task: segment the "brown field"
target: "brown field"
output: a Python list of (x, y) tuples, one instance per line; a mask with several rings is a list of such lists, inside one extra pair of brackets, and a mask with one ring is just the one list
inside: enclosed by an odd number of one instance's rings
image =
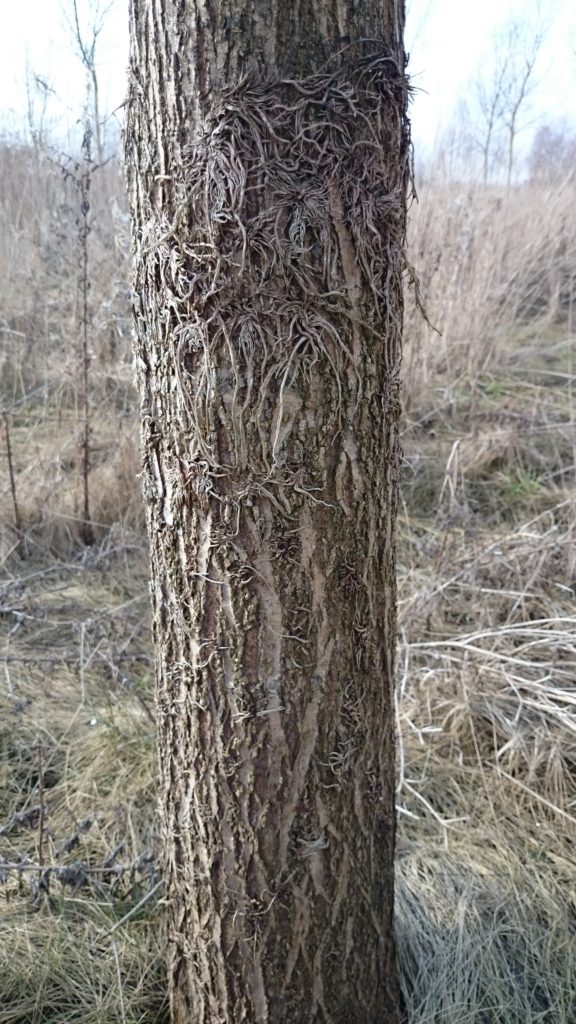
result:
[[(411, 1024), (571, 1024), (576, 1020), (576, 910), (573, 881), (576, 840), (576, 530), (575, 449), (576, 181), (526, 183), (511, 189), (448, 184), (431, 176), (411, 212), (410, 249), (432, 330), (424, 321), (407, 286), (403, 438), (405, 472), (399, 527), (398, 792), (397, 935), (404, 992)], [(81, 257), (78, 188), (45, 153), (6, 143), (0, 149), (0, 806), (0, 1024), (150, 1024), (167, 1019), (157, 921), (161, 896), (155, 792), (153, 671), (148, 618), (146, 541), (139, 489), (137, 405), (131, 382), (128, 233), (120, 169), (113, 162), (93, 176), (89, 239), (89, 387), (84, 386)], [(85, 545), (83, 441), (88, 435), (88, 493), (95, 543)]]

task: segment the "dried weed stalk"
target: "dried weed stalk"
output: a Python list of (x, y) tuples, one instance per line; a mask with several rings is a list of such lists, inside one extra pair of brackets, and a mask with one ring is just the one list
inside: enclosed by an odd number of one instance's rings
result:
[(81, 333), (79, 349), (79, 375), (81, 383), (80, 398), (82, 407), (83, 425), (80, 443), (82, 465), (83, 517), (82, 533), (84, 542), (89, 545), (94, 542), (94, 533), (91, 519), (90, 506), (89, 477), (91, 464), (90, 436), (91, 432), (90, 387), (89, 373), (90, 365), (89, 337), (91, 317), (89, 302), (90, 279), (88, 242), (90, 231), (90, 201), (92, 178), (95, 168), (92, 157), (92, 126), (86, 118), (82, 142), (83, 165), (79, 173), (74, 179), (79, 193), (80, 209), (77, 223), (78, 229), (78, 241), (81, 260), (80, 266), (79, 295), (80, 313), (79, 317)]
[(19, 506), (17, 497), (16, 480), (12, 452), (9, 415), (5, 412), (3, 417), (4, 423), (4, 430), (9, 477), (14, 517), (14, 524), (19, 534), (21, 531), (21, 520)]

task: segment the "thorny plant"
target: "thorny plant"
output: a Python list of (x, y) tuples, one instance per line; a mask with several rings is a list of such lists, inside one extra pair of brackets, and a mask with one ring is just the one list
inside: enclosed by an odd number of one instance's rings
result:
[[(17, 879), (20, 893), (28, 892), (35, 902), (54, 894), (58, 887), (85, 891), (110, 901), (136, 899), (139, 904), (157, 893), (162, 884), (154, 853), (145, 851), (131, 863), (121, 863), (118, 859), (124, 851), (125, 843), (118, 844), (99, 865), (81, 859), (58, 864), (58, 858), (70, 853), (80, 843), (82, 834), (89, 830), (95, 822), (89, 818), (79, 823), (74, 834), (59, 845), (56, 860), (46, 864), (39, 858), (35, 864), (24, 854), (12, 860), (0, 860), (0, 886), (6, 885), (13, 876)], [(12, 826), (22, 823), (11, 821), (1, 831), (1, 835)]]
[(79, 333), (77, 345), (77, 372), (79, 383), (79, 410), (78, 417), (82, 424), (78, 444), (81, 468), (82, 494), (82, 539), (87, 546), (94, 543), (94, 532), (90, 504), (90, 488), (92, 416), (90, 398), (91, 394), (90, 367), (91, 362), (90, 341), (92, 314), (90, 303), (90, 262), (89, 239), (91, 232), (91, 193), (94, 174), (102, 165), (94, 161), (92, 151), (93, 127), (86, 115), (81, 144), (81, 159), (66, 157), (52, 158), (59, 168), (65, 180), (72, 182), (78, 196), (78, 214), (76, 222), (79, 257), (79, 275), (77, 281), (77, 309), (76, 320)]

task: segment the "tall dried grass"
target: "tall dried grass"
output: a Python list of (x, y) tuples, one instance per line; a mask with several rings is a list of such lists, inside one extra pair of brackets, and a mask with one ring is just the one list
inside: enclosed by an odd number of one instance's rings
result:
[(576, 304), (576, 176), (571, 176), (561, 184), (527, 183), (508, 190), (498, 186), (462, 186), (432, 178), (423, 188), (422, 201), (413, 208), (410, 227), (412, 259), (417, 268), (430, 322), (439, 330), (433, 336), (416, 307), (409, 307), (405, 330), (404, 389), (408, 412), (414, 416), (455, 400), (462, 389), (474, 388), (480, 379), (512, 361), (521, 360), (520, 371), (528, 368), (518, 352), (526, 335), (538, 348), (549, 346), (552, 335), (573, 336)]
[[(433, 332), (408, 302), (405, 363), (404, 480), (399, 529), (398, 813), (397, 928), (399, 958), (408, 1018), (414, 1024), (572, 1024), (576, 1018), (576, 916), (572, 880), (576, 838), (575, 619), (576, 570), (573, 343), (576, 260), (574, 182), (525, 184), (507, 192), (429, 181), (412, 213), (411, 246)], [(2, 673), (0, 744), (0, 871), (7, 899), (0, 917), (0, 1022), (19, 1024), (65, 1021), (131, 1024), (166, 1019), (158, 924), (160, 911), (154, 788), (152, 671), (146, 593), (147, 571), (138, 480), (137, 417), (131, 381), (127, 284), (128, 244), (120, 171), (114, 164), (97, 173), (93, 183), (91, 315), (92, 493), (96, 543), (82, 545), (78, 352), (77, 194), (52, 159), (24, 147), (0, 145), (0, 411), (8, 417), (20, 528), (16, 522), (5, 447), (1, 449), (0, 529)]]
[(430, 182), (412, 219), (413, 260), (419, 268), (428, 314), (441, 333), (432, 332), (415, 312), (409, 313), (406, 338), (404, 451), (406, 469), (400, 525), (399, 566), (401, 641), (398, 705), (400, 837), (397, 872), (397, 928), (403, 987), (410, 1021), (491, 1024), (567, 1024), (576, 1019), (576, 905), (573, 888), (573, 853), (576, 840), (576, 615), (575, 435), (573, 346), (576, 280), (575, 179), (554, 188), (527, 183), (509, 191)]
[(433, 524), (408, 540), (413, 562), (401, 575), (402, 665), (398, 702), (400, 766), (398, 796), (401, 830), (398, 865), (398, 934), (409, 1020), (570, 1024), (576, 1013), (576, 905), (573, 888), (573, 849), (576, 836), (576, 619), (573, 601), (575, 535), (573, 494), (526, 522), (515, 523), (514, 528), (447, 525), (440, 534)]
[[(82, 460), (83, 421), (81, 195), (74, 179), (83, 172), (82, 159), (6, 143), (0, 146), (0, 406), (10, 432), (14, 467), (14, 487), (23, 530), (22, 543), (66, 555), (77, 545), (83, 529)], [(116, 522), (140, 528), (141, 506), (134, 468), (137, 463), (131, 364), (128, 290), (128, 222), (124, 204), (121, 169), (117, 161), (92, 171), (89, 249), (88, 337), (91, 417), (89, 442), (91, 471), (92, 513), (98, 539)], [(15, 543), (13, 497), (0, 503), (0, 546), (9, 551)]]

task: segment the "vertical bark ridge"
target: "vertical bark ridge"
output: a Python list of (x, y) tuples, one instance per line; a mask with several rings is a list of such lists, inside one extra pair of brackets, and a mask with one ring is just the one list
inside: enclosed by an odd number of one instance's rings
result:
[(128, 175), (134, 214), (136, 359), (142, 401), (144, 489), (149, 518), (158, 670), (158, 717), (172, 1004), (175, 1022), (390, 1024), (398, 1019), (398, 993), (392, 955), (394, 796), (392, 691), (395, 637), (394, 525), (398, 480), (398, 388), (408, 153), (401, 3), (341, 0), (287, 4), (266, 0), (132, 0), (132, 78), (127, 135)]

